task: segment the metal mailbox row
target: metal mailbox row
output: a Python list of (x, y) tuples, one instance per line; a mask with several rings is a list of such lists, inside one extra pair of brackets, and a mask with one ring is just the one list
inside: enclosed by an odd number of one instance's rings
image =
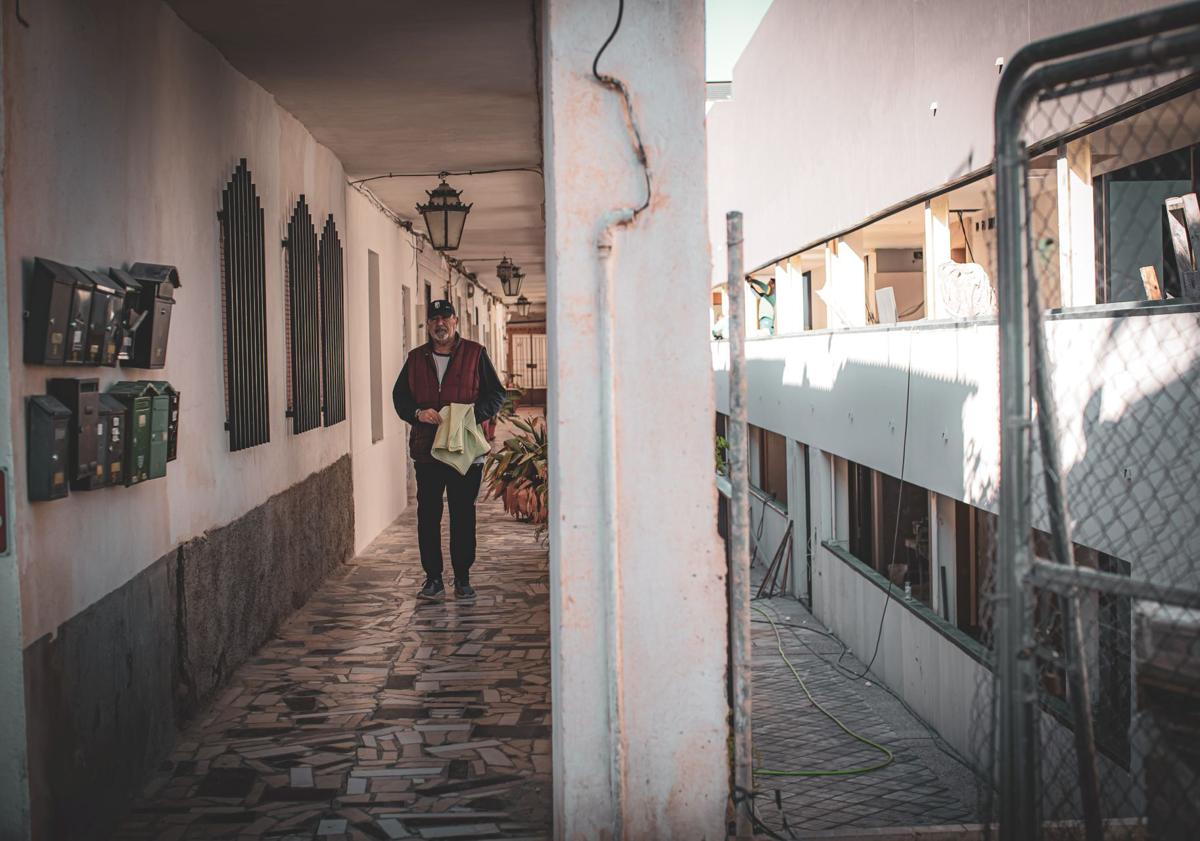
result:
[(166, 464), (177, 457), (179, 409), (179, 393), (166, 381), (129, 381), (114, 383), (107, 393), (100, 393), (98, 378), (55, 378), (47, 381), (48, 394), (29, 397), (27, 402), (28, 484), (30, 501), (43, 501), (66, 497), (70, 490), (92, 490), (109, 486), (129, 486), (166, 475)]
[(128, 367), (155, 368), (164, 367), (175, 290), (180, 284), (178, 272), (174, 266), (135, 262), (128, 271), (113, 267), (108, 274), (74, 267), (43, 258), (36, 258), (27, 297), (24, 354), (25, 363), (52, 365), (99, 365), (113, 367), (119, 361)]

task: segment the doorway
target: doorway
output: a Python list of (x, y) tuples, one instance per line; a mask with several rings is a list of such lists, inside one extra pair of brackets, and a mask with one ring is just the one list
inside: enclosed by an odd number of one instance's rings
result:
[(547, 338), (544, 332), (535, 333), (511, 333), (509, 337), (508, 367), (507, 371), (509, 383), (524, 390), (523, 404), (531, 406), (544, 406), (546, 402), (547, 376)]

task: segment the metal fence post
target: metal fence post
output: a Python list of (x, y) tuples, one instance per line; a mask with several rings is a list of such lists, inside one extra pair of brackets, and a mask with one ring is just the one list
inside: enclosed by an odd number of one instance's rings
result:
[(1022, 149), (1018, 139), (1023, 103), (1013, 82), (1018, 73), (1004, 74), (995, 112), (997, 213), (996, 217), (999, 320), (999, 367), (1001, 414), (1001, 468), (995, 626), (998, 729), (998, 790), (1001, 841), (1027, 841), (1038, 837), (1036, 767), (1034, 759), (1036, 695), (1024, 583), (1031, 563), (1030, 460), (1031, 415), (1027, 291), (1022, 269)]
[(741, 805), (753, 790), (751, 711), (751, 640), (750, 609), (748, 449), (745, 367), (745, 312), (742, 243), (742, 213), (733, 210), (727, 214), (727, 257), (728, 261), (727, 294), (729, 309), (729, 395), (728, 449), (732, 491), (729, 513), (730, 566), (728, 575), (734, 745), (734, 801), (737, 839), (749, 839), (753, 837), (749, 808)]

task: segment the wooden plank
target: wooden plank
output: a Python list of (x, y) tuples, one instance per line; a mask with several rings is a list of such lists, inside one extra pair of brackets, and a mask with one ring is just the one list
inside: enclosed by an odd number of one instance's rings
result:
[(1190, 243), (1191, 252), (1194, 258), (1200, 251), (1200, 204), (1195, 193), (1189, 193), (1180, 197), (1185, 225)]
[[(1190, 193), (1180, 196), (1182, 203), (1184, 219), (1194, 264), (1200, 257), (1200, 204), (1197, 199), (1197, 193)], [(1193, 300), (1200, 300), (1200, 270), (1200, 264), (1195, 270), (1181, 273), (1181, 297)]]
[(1145, 266), (1140, 269), (1141, 276), (1148, 300), (1162, 300), (1163, 298), (1161, 287), (1158, 280), (1156, 270), (1154, 266)]
[(1180, 275), (1193, 269), (1191, 249), (1189, 244), (1187, 227), (1184, 218), (1184, 208), (1182, 199), (1178, 197), (1171, 197), (1166, 199), (1164, 203), (1166, 208), (1176, 267)]

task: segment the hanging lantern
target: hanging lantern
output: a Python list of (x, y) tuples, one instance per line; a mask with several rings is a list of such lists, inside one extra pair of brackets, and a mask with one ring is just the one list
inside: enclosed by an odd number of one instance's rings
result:
[(519, 295), (521, 282), (524, 276), (517, 265), (505, 256), (497, 266), (497, 277), (501, 282), (505, 296), (512, 297)]
[(474, 282), (469, 282), (466, 289), (468, 299), (473, 299), (475, 295), (475, 286)]
[(442, 173), (442, 180), (432, 193), (428, 191), (429, 203), (419, 204), (415, 207), (423, 216), (431, 243), (437, 251), (455, 251), (459, 246), (466, 218), (473, 204), (463, 204), (460, 200), (460, 191), (454, 190), (445, 180), (446, 173)]
[(523, 296), (518, 298), (516, 306), (518, 315), (523, 318), (528, 316), (530, 310), (531, 302)]

